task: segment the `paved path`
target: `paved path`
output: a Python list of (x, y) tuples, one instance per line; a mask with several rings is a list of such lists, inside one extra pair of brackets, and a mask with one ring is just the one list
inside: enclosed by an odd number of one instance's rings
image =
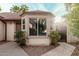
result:
[(18, 43), (13, 42), (10, 42), (6, 43), (2, 45), (0, 45), (0, 56), (27, 56), (27, 55), (22, 48), (21, 48), (16, 44)]
[(42, 55), (43, 56), (70, 56), (71, 55), (75, 48), (75, 47), (69, 44), (65, 43), (60, 43), (60, 46), (59, 46), (54, 49), (53, 49), (50, 51)]
[[(17, 43), (13, 42), (9, 42), (7, 43), (6, 43), (2, 45), (0, 45), (0, 56), (28, 56), (28, 55), (27, 52), (26, 54), (24, 50), (17, 45)], [(60, 43), (60, 46), (56, 47), (56, 48), (51, 50), (48, 52), (42, 55), (43, 56), (70, 56), (74, 50), (75, 48), (75, 47), (66, 43)]]

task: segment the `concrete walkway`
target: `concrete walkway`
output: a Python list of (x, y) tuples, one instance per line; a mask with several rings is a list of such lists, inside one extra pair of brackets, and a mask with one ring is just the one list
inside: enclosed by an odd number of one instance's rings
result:
[[(18, 46), (16, 42), (10, 42), (6, 43), (2, 45), (0, 45), (0, 56), (28, 56), (28, 55), (22, 48)], [(61, 45), (57, 47), (56, 48), (51, 50), (41, 56), (70, 56), (74, 50), (75, 48), (75, 47), (69, 44), (65, 43), (58, 43)]]
[(61, 45), (59, 46), (54, 49), (53, 49), (50, 51), (42, 55), (43, 56), (70, 56), (74, 50), (75, 48), (75, 47), (69, 44), (65, 43), (58, 43)]
[(10, 42), (6, 43), (2, 45), (0, 45), (0, 56), (27, 56), (27, 55), (22, 48), (21, 48), (16, 44), (18, 43), (13, 42)]

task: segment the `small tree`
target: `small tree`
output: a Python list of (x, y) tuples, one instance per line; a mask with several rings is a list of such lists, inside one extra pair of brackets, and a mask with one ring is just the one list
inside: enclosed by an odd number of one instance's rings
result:
[(57, 43), (60, 39), (60, 34), (56, 31), (51, 31), (49, 35), (48, 34), (50, 41), (51, 39), (51, 44), (53, 45), (57, 45)]
[(72, 6), (70, 7), (71, 11), (70, 9), (68, 16), (67, 14), (68, 22), (68, 28), (71, 33), (75, 36), (79, 37), (79, 4), (78, 3), (76, 4), (72, 4)]
[(20, 5), (22, 6), (18, 5), (13, 5), (10, 10), (12, 12), (19, 13), (20, 12), (24, 13), (28, 11), (29, 9), (30, 8), (26, 5)]
[(28, 38), (25, 31), (19, 31), (15, 33), (16, 42), (21, 46), (22, 46), (26, 45), (26, 39), (28, 39)]
[(20, 7), (20, 11), (22, 11), (24, 13), (28, 11), (29, 9), (30, 8), (26, 5), (21, 5)]
[(20, 7), (16, 5), (13, 5), (10, 10), (12, 12), (14, 12), (19, 13), (20, 11)]

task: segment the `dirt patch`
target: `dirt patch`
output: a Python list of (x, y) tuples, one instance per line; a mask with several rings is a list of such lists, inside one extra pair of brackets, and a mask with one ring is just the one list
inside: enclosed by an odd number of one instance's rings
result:
[(54, 45), (49, 45), (51, 46), (29, 46), (23, 47), (24, 51), (30, 56), (39, 56), (51, 50), (52, 49), (53, 49), (58, 46), (60, 45), (52, 46)]

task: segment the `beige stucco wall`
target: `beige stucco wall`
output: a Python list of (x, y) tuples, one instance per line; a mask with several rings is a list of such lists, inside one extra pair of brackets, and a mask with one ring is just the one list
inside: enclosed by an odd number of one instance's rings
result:
[[(21, 23), (21, 28), (22, 30), (27, 32), (29, 38), (30, 38), (29, 33), (29, 19), (30, 17), (41, 18), (46, 18), (47, 25), (46, 23), (47, 29), (47, 37), (48, 37), (49, 32), (50, 34), (50, 29), (54, 27), (52, 27), (53, 25), (53, 16), (49, 15), (25, 15), (25, 16), (21, 18), (24, 19), (25, 19), (25, 24), (26, 24), (25, 28), (27, 29), (23, 30), (22, 27), (22, 20)], [(29, 41), (28, 45), (49, 45), (50, 44), (50, 40), (47, 38), (42, 38), (43, 39), (38, 38), (34, 39), (36, 38), (32, 39), (29, 39)]]
[(16, 29), (15, 24), (14, 22), (7, 22), (7, 40), (10, 41), (14, 41), (14, 33)]
[(5, 35), (4, 30), (5, 32), (4, 27), (5, 29), (4, 25), (5, 26), (3, 22), (1, 20), (0, 22), (0, 41), (5, 39)]
[[(53, 29), (56, 30), (60, 31), (58, 32), (63, 32), (67, 30), (67, 22), (65, 18), (61, 17), (60, 19), (54, 19), (53, 25)], [(60, 21), (57, 21), (58, 20)]]
[(38, 46), (46, 46), (50, 45), (50, 40), (48, 39), (42, 39), (38, 38), (40, 39), (29, 39), (28, 43), (29, 42), (27, 45), (31, 45)]

